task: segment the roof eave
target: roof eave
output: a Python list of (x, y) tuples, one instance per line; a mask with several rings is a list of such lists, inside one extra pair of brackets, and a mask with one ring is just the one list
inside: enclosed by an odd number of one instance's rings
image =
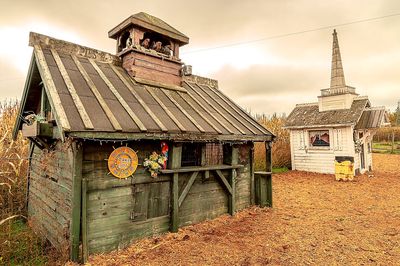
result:
[(344, 123), (340, 124), (336, 124), (320, 125), (309, 125), (291, 126), (285, 126), (282, 128), (287, 129), (298, 129), (315, 128), (319, 128), (336, 127), (344, 127), (353, 126), (356, 124), (354, 123)]
[(69, 132), (68, 136), (82, 139), (105, 140), (145, 140), (158, 139), (162, 140), (183, 141), (213, 142), (214, 141), (224, 142), (226, 141), (241, 142), (245, 142), (249, 141), (256, 142), (271, 141), (276, 137), (272, 135), (228, 135), (208, 134), (172, 133), (135, 133), (113, 132), (97, 132), (77, 131), (75, 132)]
[(31, 83), (33, 72), (34, 65), (36, 64), (34, 52), (33, 52), (31, 57), (31, 61), (29, 67), (28, 72), (25, 83), (23, 93), (20, 104), (16, 120), (13, 129), (12, 135), (12, 139), (15, 140), (17, 139), (18, 133), (21, 128), (22, 124), (22, 120), (21, 120), (23, 112), (25, 108), (27, 98), (28, 94), (28, 91), (31, 85)]

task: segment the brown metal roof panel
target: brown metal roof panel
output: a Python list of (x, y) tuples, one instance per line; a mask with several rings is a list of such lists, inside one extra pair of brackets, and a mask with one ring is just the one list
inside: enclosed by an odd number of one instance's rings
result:
[(171, 96), (177, 101), (180, 106), (182, 106), (191, 117), (206, 131), (204, 132), (213, 133), (217, 133), (204, 119), (200, 117), (180, 95), (176, 92), (175, 93), (171, 93)]
[[(218, 123), (218, 121), (211, 116), (209, 115), (204, 106), (203, 106), (199, 104), (187, 93), (182, 93), (181, 95), (187, 103), (194, 107), (192, 109), (197, 111), (195, 112), (199, 112), (204, 118), (208, 120), (207, 125), (208, 123), (211, 127), (212, 125), (215, 127), (223, 134), (230, 134), (225, 128)], [(214, 128), (215, 132), (217, 130)]]
[(82, 121), (75, 105), (70, 95), (69, 94), (61, 93), (59, 96), (66, 114), (69, 123), (71, 127), (71, 131), (84, 131), (85, 129), (84, 125)]
[(150, 106), (151, 105), (158, 105), (157, 101), (152, 97), (150, 93), (146, 90), (144, 86), (135, 84), (135, 85), (131, 87), (134, 89), (146, 104)]
[(114, 131), (113, 125), (110, 122), (107, 116), (95, 97), (81, 96), (80, 96), (83, 104), (93, 124), (95, 130), (98, 131)]
[[(64, 64), (68, 74), (69, 75), (72, 82), (73, 83), (77, 93), (80, 97), (95, 97), (93, 93), (90, 89), (82, 75), (78, 69), (70, 56), (67, 56), (60, 54), (61, 59)], [(99, 108), (101, 108), (100, 106), (99, 104)]]
[[(145, 126), (148, 130), (150, 132), (157, 132), (161, 131), (160, 128), (151, 117), (147, 112), (142, 106), (141, 104), (132, 102), (127, 102), (130, 107), (134, 112), (140, 120)], [(113, 110), (114, 114), (118, 115), (118, 113), (115, 113)]]
[(203, 108), (207, 109), (209, 113), (211, 113), (213, 117), (214, 115), (216, 122), (217, 120), (219, 126), (225, 127), (226, 131), (228, 129), (235, 134), (242, 134), (234, 127), (223, 117), (207, 102), (203, 99), (204, 96), (202, 97), (197, 94), (190, 86), (186, 86), (186, 83), (184, 86), (188, 91), (190, 94), (190, 96), (197, 100), (202, 106)]
[(124, 132), (140, 132), (139, 128), (138, 127), (126, 111), (122, 106), (118, 100), (109, 99), (105, 99), (106, 104), (107, 104), (112, 111), (120, 125), (121, 125), (123, 133)]
[[(154, 104), (150, 105), (149, 103), (149, 108), (151, 108), (156, 116), (160, 119), (167, 128), (168, 129), (168, 133), (178, 133), (181, 131), (177, 125), (174, 122), (166, 113), (161, 106), (157, 104)], [(157, 130), (161, 132), (161, 131), (157, 126)]]
[(79, 58), (79, 60), (93, 82), (95, 86), (103, 98), (106, 99), (117, 100), (116, 96), (110, 90), (107, 85), (99, 75), (89, 61), (85, 58)]
[(248, 134), (263, 134), (263, 132), (258, 129), (246, 120), (243, 116), (243, 115), (240, 110), (240, 113), (227, 104), (215, 91), (208, 86), (203, 85), (199, 85), (205, 91), (217, 102), (218, 102), (219, 106), (220, 106), (237, 121), (247, 129), (246, 133), (248, 129)]
[(108, 64), (102, 63), (97, 63), (102, 72), (106, 75), (107, 79), (111, 82), (114, 87), (126, 102), (133, 102), (138, 103), (137, 99), (134, 97), (130, 91), (124, 84), (117, 75), (111, 68)]

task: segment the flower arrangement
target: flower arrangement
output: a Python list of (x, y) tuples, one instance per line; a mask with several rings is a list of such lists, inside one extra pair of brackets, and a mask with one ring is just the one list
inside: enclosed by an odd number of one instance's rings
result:
[(159, 175), (158, 174), (162, 168), (164, 168), (165, 163), (166, 165), (167, 158), (165, 155), (161, 154), (157, 154), (157, 153), (153, 151), (153, 153), (148, 157), (150, 158), (145, 158), (143, 165), (151, 174), (152, 177), (155, 178)]

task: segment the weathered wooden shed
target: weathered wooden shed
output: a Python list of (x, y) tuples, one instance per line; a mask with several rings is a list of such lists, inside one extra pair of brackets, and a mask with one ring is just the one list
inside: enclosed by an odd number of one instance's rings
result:
[[(273, 135), (218, 89), (217, 81), (192, 75), (190, 67), (183, 64), (179, 58), (179, 47), (188, 43), (187, 37), (163, 21), (145, 13), (138, 13), (130, 17), (109, 32), (109, 37), (116, 39), (118, 53), (114, 55), (31, 32), (29, 42), (34, 50), (14, 132), (15, 138), (19, 130), (31, 140), (28, 192), (28, 213), (33, 229), (60, 249), (69, 249), (72, 261), (91, 254), (121, 248), (141, 237), (169, 231), (176, 232), (180, 226), (192, 224), (227, 213), (231, 214), (252, 204), (272, 206), (270, 147)], [(167, 167), (160, 169), (157, 177), (152, 177), (145, 167), (145, 160), (154, 152), (167, 154), (165, 147), (169, 147)], [(253, 143), (265, 142), (267, 157), (266, 170), (255, 174), (253, 164)]]

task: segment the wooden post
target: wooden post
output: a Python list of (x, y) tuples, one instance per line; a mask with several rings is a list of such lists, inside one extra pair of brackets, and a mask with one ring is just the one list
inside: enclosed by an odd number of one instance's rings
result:
[[(179, 227), (179, 186), (178, 188), (179, 180), (179, 176), (178, 172), (173, 174), (172, 183), (171, 204), (172, 208), (171, 217), (171, 226), (170, 231), (173, 232), (177, 232)], [(180, 143), (173, 143), (173, 144), (170, 151), (169, 168), (173, 169), (180, 168), (181, 166), (182, 144)]]
[(394, 149), (395, 143), (394, 139), (395, 141), (394, 134), (394, 128), (392, 128), (392, 136), (391, 143), (392, 141), (391, 153), (394, 154)]
[(270, 172), (271, 173), (266, 176), (266, 194), (267, 192), (266, 198), (267, 202), (267, 206), (272, 207), (272, 146), (271, 148), (272, 142), (265, 142), (266, 152), (266, 172)]
[(72, 168), (73, 169), (72, 174), (72, 213), (70, 233), (71, 237), (70, 250), (70, 259), (76, 263), (79, 259), (80, 232), (81, 222), (81, 204), (82, 174), (82, 148), (80, 144), (74, 141), (69, 149), (69, 161)]
[(43, 84), (42, 82), (41, 86), (42, 84), (41, 89), (42, 87), (41, 92), (41, 100), (40, 104), (41, 102), (40, 109), (40, 115), (43, 117), (47, 116), (46, 115), (45, 108), (46, 110), (46, 92), (44, 88)]
[(87, 229), (87, 199), (88, 195), (87, 194), (87, 181), (84, 177), (82, 180), (82, 249), (83, 259), (83, 263), (86, 263), (88, 259), (89, 252), (88, 248)]
[(249, 157), (250, 155), (250, 162), (249, 160), (250, 168), (250, 201), (251, 205), (254, 205), (255, 203), (255, 187), (254, 170), (254, 144), (255, 143), (251, 142), (250, 152)]
[[(230, 184), (232, 189), (232, 193), (229, 195), (228, 196), (228, 210), (231, 215), (234, 215), (235, 211), (235, 203), (236, 185), (235, 187), (236, 180), (236, 176), (237, 174), (236, 169), (232, 169), (231, 171)], [(238, 164), (239, 158), (239, 150), (237, 146), (232, 146), (231, 161), (231, 165), (235, 165)]]

